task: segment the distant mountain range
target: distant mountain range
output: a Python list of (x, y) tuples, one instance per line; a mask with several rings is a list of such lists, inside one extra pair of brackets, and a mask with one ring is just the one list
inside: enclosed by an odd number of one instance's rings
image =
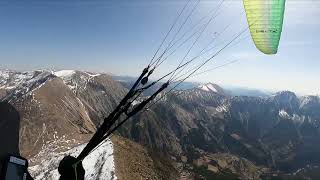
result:
[[(127, 139), (115, 136), (112, 142), (117, 142), (117, 147), (124, 143), (139, 150), (126, 152), (135, 164), (140, 159), (141, 168), (128, 164), (128, 172), (123, 171), (120, 165), (121, 157), (115, 155), (115, 170), (109, 167), (98, 171), (116, 179), (123, 177), (150, 177), (150, 179), (260, 179), (286, 175), (286, 178), (293, 178), (297, 170), (312, 166), (320, 165), (320, 141), (319, 137), (320, 109), (320, 98), (316, 96), (306, 96), (298, 97), (293, 92), (285, 91), (271, 95), (267, 94), (251, 93), (245, 96), (235, 95), (215, 84), (187, 83), (172, 93), (167, 95), (147, 111), (134, 117), (119, 130), (118, 134)], [(128, 90), (134, 78), (112, 77), (105, 74), (98, 74), (80, 71), (65, 70), (56, 72), (44, 71), (17, 72), (13, 71), (0, 71), (0, 99), (10, 102), (20, 113), (21, 118), (20, 127), (20, 148), (22, 155), (30, 159), (34, 174), (46, 173), (45, 169), (51, 172), (58, 163), (50, 160), (50, 156), (43, 156), (43, 154), (53, 154), (52, 158), (77, 151), (91, 136), (102, 122), (103, 117), (111, 111)], [(45, 162), (49, 168), (34, 168)], [(307, 170), (302, 170), (304, 177), (308, 177)], [(101, 177), (96, 172), (93, 177)], [(143, 95), (150, 95), (151, 90)], [(133, 141), (143, 146), (139, 147)], [(100, 162), (96, 166), (103, 166)], [(115, 171), (115, 176), (110, 172)]]
[[(265, 91), (257, 89), (241, 87), (226, 85), (221, 86), (223, 89), (225, 94), (228, 94), (234, 96), (247, 96), (260, 97), (264, 97), (272, 95), (274, 93), (267, 91)], [(120, 82), (122, 84), (126, 87), (130, 87), (137, 78), (136, 77), (126, 76), (117, 76), (113, 75), (112, 78), (116, 81)], [(179, 86), (178, 85), (176, 89), (181, 90), (190, 89), (205, 85), (206, 84), (212, 84), (214, 83), (209, 83), (189, 82), (183, 82)]]

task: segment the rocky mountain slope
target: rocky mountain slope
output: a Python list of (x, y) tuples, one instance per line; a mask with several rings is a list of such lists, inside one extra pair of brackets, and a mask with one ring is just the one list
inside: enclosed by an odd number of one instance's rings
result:
[[(217, 85), (211, 83), (193, 88), (180, 89), (168, 95), (147, 111), (134, 117), (118, 131), (125, 139), (119, 137), (113, 141), (116, 147), (123, 148), (114, 150), (115, 158), (115, 178), (125, 179), (129, 177), (135, 177), (145, 179), (209, 179), (213, 177), (225, 179), (258, 179), (264, 175), (280, 171), (287, 173), (293, 172), (308, 165), (316, 165), (320, 163), (320, 147), (319, 142), (320, 100), (318, 96), (297, 97), (294, 93), (286, 91), (280, 92), (272, 96), (262, 97), (230, 96), (221, 88)], [(0, 71), (0, 98), (11, 103), (20, 113), (21, 118), (20, 127), (20, 149), (23, 156), (28, 157), (36, 175), (40, 178), (43, 171), (36, 167), (41, 163), (51, 161), (40, 154), (49, 149), (55, 157), (77, 152), (101, 123), (104, 116), (110, 112), (128, 90), (121, 83), (114, 81), (109, 75), (67, 70), (55, 72), (47, 71), (17, 72), (11, 71)], [(132, 163), (123, 165), (125, 156)], [(54, 171), (47, 171), (48, 174), (54, 174)], [(135, 140), (139, 145), (127, 139)], [(52, 167), (56, 166), (56, 162), (52, 162)], [(122, 170), (127, 167), (130, 171)], [(98, 163), (97, 159), (93, 162)]]
[(21, 118), (20, 129), (20, 145), (23, 156), (31, 157), (41, 151), (44, 145), (59, 142), (56, 148), (66, 147), (61, 150), (67, 150), (71, 147), (80, 143), (85, 143), (90, 135), (95, 131), (97, 126), (101, 123), (102, 118), (106, 113), (110, 112), (126, 91), (121, 85), (113, 81), (110, 76), (104, 75), (95, 75), (84, 72), (74, 71), (65, 71), (53, 72), (45, 71), (21, 72), (3, 71), (0, 87), (5, 94), (2, 99), (11, 103), (20, 113)]
[(135, 117), (121, 132), (122, 134), (146, 145), (169, 152), (173, 154), (193, 159), (196, 157), (202, 156), (203, 152), (218, 153), (222, 152), (231, 154), (248, 159), (257, 165), (287, 172), (291, 172), (308, 164), (318, 164), (320, 159), (317, 153), (320, 149), (318, 145), (320, 140), (318, 139), (319, 133), (319, 108), (320, 102), (319, 97), (313, 96), (297, 97), (294, 93), (286, 91), (278, 93), (272, 96), (264, 98), (254, 97), (230, 97), (222, 95), (218, 93), (206, 90), (191, 89), (182, 92), (177, 91), (152, 108), (145, 114)]
[[(31, 173), (35, 179), (58, 179), (59, 177), (56, 169), (60, 160), (65, 156), (70, 154), (75, 155), (79, 153), (98, 126), (102, 123), (103, 117), (107, 115), (115, 106), (127, 91), (121, 84), (112, 80), (110, 76), (105, 74), (94, 74), (80, 71), (66, 70), (54, 72), (48, 71), (42, 71), (18, 72), (5, 70), (7, 71), (1, 71), (0, 82), (1, 99), (10, 103), (16, 108), (20, 115), (20, 122), (17, 127), (20, 125), (20, 133), (17, 138), (19, 138), (20, 153), (25, 157), (29, 159)], [(141, 146), (123, 138), (114, 136), (111, 141), (104, 144), (84, 161), (84, 166), (86, 170), (86, 179), (126, 179), (131, 176), (140, 179), (146, 177), (152, 177), (152, 179), (163, 179), (163, 177), (176, 177), (174, 168), (168, 169), (171, 162), (160, 159), (148, 150)], [(126, 166), (123, 165), (124, 161), (128, 161)], [(139, 163), (141, 167), (135, 166)], [(126, 155), (126, 159), (122, 158)]]

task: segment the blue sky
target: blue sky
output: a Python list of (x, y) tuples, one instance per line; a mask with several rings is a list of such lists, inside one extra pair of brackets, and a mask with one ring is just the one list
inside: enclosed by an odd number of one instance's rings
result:
[[(62, 1), (31, 0), (26, 3), (15, 1), (0, 1), (0, 10), (0, 68), (23, 70), (28, 70), (48, 68), (57, 69), (75, 69), (134, 76), (140, 73), (141, 69), (147, 64), (179, 11), (186, 1), (181, 0), (165, 0), (161, 1), (143, 0), (122, 0)], [(214, 82), (220, 84), (256, 88), (270, 90), (290, 90), (305, 94), (320, 94), (320, 85), (319, 81), (320, 73), (319, 49), (320, 45), (320, 2), (309, 0), (287, 0), (282, 36), (278, 54), (273, 56), (264, 55), (256, 49), (247, 32), (242, 37), (239, 43), (225, 50), (203, 69), (214, 67), (237, 58), (239, 61), (226, 67), (195, 77), (190, 81)], [(226, 26), (230, 25), (228, 29), (216, 39), (216, 44), (222, 44), (228, 42), (231, 37), (247, 26), (243, 7), (240, 0), (228, 0), (221, 8), (218, 16), (209, 26), (190, 54), (190, 58), (195, 53)], [(203, 0), (185, 27), (187, 29), (208, 13), (212, 9), (217, 6), (217, 1), (208, 1)], [(176, 66), (187, 51), (187, 47), (182, 47), (179, 51), (161, 66), (154, 76), (160, 76)]]

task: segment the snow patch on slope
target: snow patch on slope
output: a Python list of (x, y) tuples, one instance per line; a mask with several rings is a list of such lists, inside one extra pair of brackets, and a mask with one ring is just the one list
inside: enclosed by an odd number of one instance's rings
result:
[(74, 73), (75, 75), (75, 71), (73, 70), (60, 70), (62, 71), (57, 71), (52, 73), (58, 77), (64, 78), (65, 77), (69, 77), (73, 75)]
[(291, 120), (295, 123), (297, 124), (301, 124), (305, 121), (306, 117), (302, 115), (302, 116), (299, 115), (294, 113), (290, 115), (290, 114), (283, 109), (281, 109), (280, 111), (279, 109), (279, 114), (278, 114), (281, 118), (289, 120)]
[[(83, 166), (86, 172), (85, 177), (86, 180), (92, 180), (117, 179), (115, 175), (115, 170), (113, 152), (113, 146), (111, 141), (109, 139), (105, 142), (83, 160)], [(65, 156), (69, 155), (73, 156), (77, 156), (85, 146), (87, 144), (83, 144), (65, 152), (61, 152), (57, 153), (52, 151), (48, 151), (46, 155), (39, 164), (28, 168), (35, 180), (40, 180), (44, 179), (51, 180), (58, 180), (60, 176), (57, 169), (59, 163)]]
[(3, 88), (3, 87), (7, 82), (9, 78), (9, 72), (7, 71), (0, 71), (0, 89)]
[(300, 98), (300, 108), (302, 108), (310, 106), (317, 106), (317, 104), (320, 104), (320, 97), (318, 96), (304, 96)]
[(54, 75), (62, 79), (65, 85), (66, 84), (71, 90), (75, 91), (76, 88), (77, 90), (77, 86), (78, 84), (73, 82), (72, 79), (73, 75), (76, 74), (76, 71), (72, 70), (63, 70), (59, 71), (53, 72)]
[(290, 115), (284, 110), (282, 108), (279, 112), (279, 116), (285, 119), (290, 119)]
[(83, 72), (86, 73), (88, 76), (93, 77), (100, 76), (102, 74), (94, 74), (87, 72)]
[(212, 85), (214, 84), (209, 83), (208, 84), (200, 85), (199, 88), (205, 91), (211, 92), (209, 91), (214, 92), (218, 92), (218, 90)]
[(216, 107), (216, 111), (221, 113), (222, 112), (227, 112), (227, 108), (228, 109), (226, 105), (220, 105)]

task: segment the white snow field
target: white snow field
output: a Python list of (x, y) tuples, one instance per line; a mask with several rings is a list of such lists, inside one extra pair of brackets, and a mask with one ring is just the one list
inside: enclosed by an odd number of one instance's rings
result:
[[(107, 139), (103, 144), (90, 154), (83, 160), (83, 166), (86, 172), (85, 177), (86, 180), (116, 180), (115, 171), (113, 152), (113, 146), (111, 141)], [(83, 144), (65, 152), (61, 152), (57, 153), (53, 152), (48, 152), (48, 149), (46, 149), (45, 156), (39, 164), (31, 167), (29, 167), (29, 171), (32, 177), (36, 180), (58, 180), (60, 176), (57, 169), (58, 165), (62, 158), (68, 155), (77, 156), (85, 146), (87, 144)], [(44, 153), (43, 151), (39, 153)]]

